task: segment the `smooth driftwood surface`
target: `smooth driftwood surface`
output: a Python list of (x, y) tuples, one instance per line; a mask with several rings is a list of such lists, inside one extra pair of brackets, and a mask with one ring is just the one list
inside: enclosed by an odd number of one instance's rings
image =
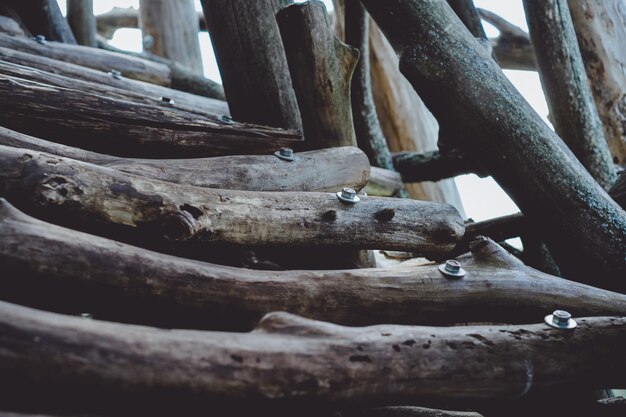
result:
[(321, 1), (312, 1), (301, 4), (292, 4), (280, 10), (276, 17), (280, 30), (294, 87), (301, 113), (306, 147), (312, 149), (341, 146), (356, 146), (356, 139), (353, 122), (350, 98), (351, 78), (359, 56), (358, 50), (338, 40), (329, 24), (325, 6)]
[(68, 23), (62, 13), (56, 0), (31, 0), (27, 1), (19, 0), (4, 0), (9, 7), (13, 7), (23, 23), (33, 35), (41, 34), (50, 40), (61, 42), (68, 44), (76, 44), (76, 40)]
[(302, 122), (288, 67), (283, 45), (275, 16), (280, 6), (280, 0), (202, 0), (201, 2), (232, 115), (236, 120), (264, 125), (302, 130)]
[(174, 100), (176, 104), (191, 107), (197, 112), (205, 112), (228, 115), (229, 111), (226, 101), (198, 95), (146, 82), (123, 77), (117, 78), (108, 73), (62, 61), (6, 48), (0, 46), (0, 60), (7, 64), (11, 63), (63, 76), (73, 82), (82, 80), (97, 84), (100, 90), (107, 86), (122, 90), (142, 96), (146, 99), (159, 100), (164, 97)]
[(585, 66), (598, 111), (604, 125), (606, 136), (616, 164), (626, 165), (626, 47), (626, 2), (617, 0), (570, 0), (569, 4), (571, 15)]
[(364, 4), (385, 32), (400, 56), (400, 68), (440, 121), (448, 126), (450, 133), (465, 139), (458, 142), (463, 149), (480, 160), (513, 199), (524, 214), (542, 232), (564, 275), (604, 288), (626, 291), (626, 212), (618, 206), (586, 171), (559, 137), (547, 126), (513, 86), (477, 40), (463, 27), (458, 24), (458, 19), (444, 0), (427, 0), (416, 2), (405, 0), (391, 0), (383, 2), (365, 0)]
[(230, 154), (270, 154), (282, 146), (298, 147), (303, 141), (298, 132), (262, 126), (239, 123), (220, 115), (210, 116), (206, 113), (185, 111), (172, 105), (138, 103), (123, 99), (35, 82), (15, 77), (0, 75), (0, 121), (5, 127), (84, 149), (121, 156), (158, 158), (215, 156)]
[(545, 92), (555, 130), (598, 183), (606, 189), (610, 188), (616, 178), (615, 169), (605, 137), (603, 127), (597, 112), (583, 63), (568, 6), (567, 0), (524, 0), (524, 6), (532, 40), (537, 58), (542, 86)]
[(121, 76), (173, 88), (200, 95), (216, 98), (223, 99), (223, 91), (217, 87), (215, 82), (203, 77), (191, 76), (186, 68), (174, 65), (170, 65), (127, 54), (77, 45), (72, 45), (55, 42), (47, 42), (44, 46), (31, 39), (0, 34), (0, 47), (3, 47), (75, 64), (101, 71), (108, 72), (115, 70), (120, 72)]
[(203, 67), (198, 36), (199, 28), (197, 14), (193, 0), (140, 0), (140, 24), (142, 32), (144, 51), (167, 58), (186, 66), (202, 76)]
[(250, 330), (264, 314), (273, 311), (286, 311), (308, 317), (346, 325), (367, 325), (380, 323), (446, 325), (457, 323), (495, 321), (506, 323), (519, 323), (540, 319), (557, 308), (566, 309), (575, 315), (626, 315), (626, 296), (558, 278), (527, 267), (492, 241), (484, 238), (475, 240), (471, 253), (458, 258), (468, 273), (462, 280), (450, 280), (442, 275), (435, 264), (416, 267), (314, 271), (309, 270), (267, 271), (234, 268), (165, 255), (43, 222), (28, 216), (2, 201), (0, 208), (0, 259), (3, 265), (3, 277), (0, 281), (0, 292), (5, 300), (71, 314), (87, 312), (98, 318), (161, 326), (229, 330)]
[(255, 191), (336, 191), (344, 187), (349, 187), (359, 190), (368, 182), (369, 172), (369, 163), (363, 152), (356, 148), (346, 147), (296, 153), (297, 159), (291, 162), (283, 161), (273, 155), (246, 155), (208, 158), (178, 159), (144, 159), (122, 158), (96, 153), (51, 142), (0, 127), (0, 144), (7, 146), (44, 152), (110, 168), (120, 171), (154, 179), (200, 187)]
[(281, 312), (267, 314), (252, 333), (231, 333), (184, 330), (166, 330), (65, 316), (0, 302), (0, 382), (5, 386), (6, 402), (13, 400), (26, 386), (30, 402), (69, 401), (77, 408), (92, 410), (104, 405), (122, 407), (140, 403), (147, 409), (170, 405), (179, 411), (228, 403), (234, 407), (262, 404), (307, 406), (413, 404), (420, 400), (513, 398), (547, 387), (575, 382), (584, 387), (619, 386), (624, 383), (625, 359), (616, 353), (626, 348), (626, 319), (614, 317), (578, 318), (579, 328), (569, 332), (539, 324), (440, 328), (391, 325), (351, 328), (307, 319)]
[(70, 159), (33, 151), (0, 146), (1, 186), (4, 195), (17, 205), (46, 218), (65, 224), (79, 223), (88, 230), (99, 229), (102, 234), (127, 235), (150, 245), (149, 235), (160, 241), (167, 240), (199, 244), (223, 242), (241, 245), (333, 246), (360, 249), (374, 249), (411, 250), (425, 255), (440, 254), (449, 251), (462, 236), (464, 228), (461, 218), (452, 206), (429, 202), (363, 197), (358, 204), (341, 203), (334, 193), (278, 192), (259, 192), (207, 189), (149, 179)]
[(97, 47), (96, 36), (96, 23), (93, 8), (93, 0), (67, 0), (67, 19), (69, 24), (78, 44), (93, 47)]
[(474, 157), (459, 149), (450, 149), (443, 153), (439, 151), (432, 151), (423, 153), (411, 152), (406, 152), (396, 153), (392, 155), (395, 169), (401, 174), (404, 182), (438, 181), (442, 179), (449, 178), (470, 173), (473, 173), (481, 177), (489, 175), (485, 169), (478, 163)]
[(494, 54), (495, 54), (499, 65), (504, 69), (536, 71), (537, 67), (535, 52), (528, 33), (494, 13), (488, 10), (482, 9), (477, 9), (482, 19), (493, 25), (500, 33), (498, 37), (491, 40)]

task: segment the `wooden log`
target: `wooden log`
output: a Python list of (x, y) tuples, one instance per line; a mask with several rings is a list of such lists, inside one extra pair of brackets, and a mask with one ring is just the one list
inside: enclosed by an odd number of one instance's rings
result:
[(626, 319), (610, 317), (579, 318), (577, 331), (569, 332), (539, 324), (488, 327), (480, 326), (441, 328), (386, 325), (361, 328), (344, 327), (306, 319), (286, 313), (272, 313), (265, 316), (252, 333), (233, 333), (169, 330), (119, 324), (53, 314), (2, 302), (0, 306), (0, 380), (6, 387), (7, 399), (15, 400), (14, 396), (27, 386), (30, 400), (36, 399), (38, 403), (70, 401), (74, 407), (92, 411), (104, 405), (119, 408), (141, 403), (144, 410), (176, 407), (180, 412), (227, 403), (232, 406), (254, 407), (260, 404), (305, 406), (347, 404), (363, 406), (404, 402), (410, 404), (423, 399), (481, 399), (523, 396), (531, 390), (577, 381), (586, 387), (623, 384), (626, 365), (622, 356), (613, 353), (626, 347)]
[(13, 19), (7, 16), (0, 15), (0, 32), (16, 36), (26, 36), (23, 28)]
[(191, 69), (199, 75), (203, 75), (203, 67), (198, 36), (199, 28), (197, 14), (193, 0), (140, 0), (140, 22), (143, 38), (143, 47), (146, 52), (170, 59)]
[(613, 199), (616, 202), (626, 211), (626, 170), (620, 173), (617, 180), (610, 190), (609, 189), (609, 194)]
[(446, 0), (455, 13), (475, 38), (487, 39), (481, 20), (480, 16), (472, 0)]
[[(626, 264), (623, 259), (626, 249), (626, 213), (613, 201), (586, 171), (556, 134), (546, 125), (510, 83), (497, 65), (474, 38), (458, 24), (458, 20), (444, 0), (413, 1), (399, 0), (380, 2), (365, 0), (364, 4), (386, 33), (401, 58), (400, 68), (442, 123), (446, 124), (456, 136), (466, 138), (461, 144), (463, 149), (480, 160), (509, 194), (528, 218), (540, 230), (565, 275), (605, 288), (626, 290)], [(472, 84), (471, 95), (467, 89), (467, 82)]]
[(0, 121), (3, 126), (28, 134), (44, 137), (57, 142), (98, 152), (122, 156), (150, 158), (199, 157), (239, 154), (270, 154), (282, 146), (296, 147), (303, 141), (297, 132), (261, 126), (242, 124), (220, 115), (210, 117), (205, 113), (196, 113), (179, 109), (174, 105), (133, 103), (123, 99), (38, 83), (15, 77), (0, 75)]
[(491, 39), (493, 51), (500, 66), (504, 69), (535, 71), (537, 70), (537, 64), (534, 49), (527, 32), (507, 21), (491, 11), (479, 8), (478, 11), (481, 18), (496, 27), (500, 33), (497, 38)]
[(602, 125), (590, 89), (569, 10), (567, 0), (525, 0), (524, 5), (531, 36), (537, 58), (542, 85), (545, 92), (555, 130), (598, 183), (606, 189), (610, 188), (616, 178), (615, 170)]
[(370, 167), (370, 177), (366, 186), (365, 191), (367, 195), (389, 197), (398, 196), (404, 188), (404, 184), (401, 175), (394, 171), (376, 167)]
[(481, 177), (489, 176), (488, 172), (471, 156), (459, 149), (450, 149), (443, 153), (439, 151), (432, 151), (423, 153), (411, 152), (402, 152), (393, 154), (393, 160), (395, 169), (402, 175), (402, 181), (407, 182), (438, 181), (442, 179), (455, 177), (455, 176), (473, 173)]
[(343, 43), (337, 39), (329, 25), (325, 7), (321, 1), (313, 1), (301, 4), (293, 4), (281, 10), (276, 17), (280, 30), (290, 71), (302, 118), (306, 147), (312, 149), (340, 146), (356, 146), (356, 139), (354, 129), (350, 99), (351, 78), (359, 56), (358, 50)]
[[(208, 189), (153, 180), (74, 160), (38, 152), (1, 146), (1, 155), (3, 194), (18, 206), (43, 217), (64, 224), (78, 224), (97, 233), (132, 238), (150, 246), (152, 234), (155, 243), (168, 241), (182, 245), (209, 245), (221, 242), (243, 245), (276, 246), (328, 246), (361, 249), (410, 249), (425, 255), (446, 252), (461, 238), (464, 228), (461, 218), (453, 207), (436, 203), (365, 197), (357, 204), (342, 203), (334, 193), (257, 192)], [(16, 178), (14, 172), (23, 172)]]
[(566, 309), (576, 315), (623, 315), (626, 311), (626, 296), (547, 275), (524, 265), (489, 239), (476, 240), (472, 247), (472, 253), (458, 258), (467, 273), (463, 279), (452, 281), (441, 274), (437, 265), (404, 268), (309, 271), (268, 271), (234, 268), (165, 255), (43, 222), (25, 215), (3, 201), (0, 222), (0, 258), (5, 272), (0, 283), (0, 290), (4, 300), (71, 314), (90, 313), (95, 317), (118, 321), (172, 327), (232, 330), (250, 330), (264, 314), (273, 311), (286, 311), (308, 317), (346, 325), (366, 325), (382, 323), (448, 325), (456, 323), (495, 321), (509, 323), (523, 323), (540, 318), (558, 308)]
[(93, 0), (68, 0), (67, 5), (67, 19), (69, 24), (78, 44), (93, 47), (97, 47), (96, 36), (96, 24), (93, 9)]
[(16, 0), (6, 0), (7, 5), (13, 8), (19, 16), (21, 20), (33, 35), (39, 34), (43, 35), (50, 40), (70, 44), (76, 44), (76, 40), (68, 23), (62, 13), (56, 0), (32, 0), (28, 1)]
[(383, 407), (360, 410), (357, 412), (352, 411), (341, 413), (345, 417), (482, 417), (482, 415), (475, 412), (453, 411), (411, 406), (393, 406), (389, 407)]
[(202, 0), (202, 5), (229, 105), (233, 116), (236, 120), (264, 125), (302, 130), (301, 118), (275, 16), (279, 6), (279, 0), (264, 1), (260, 0)]
[(571, 15), (585, 66), (598, 111), (604, 125), (605, 132), (615, 163), (626, 166), (626, 70), (626, 51), (624, 47), (626, 40), (626, 28), (624, 24), (626, 17), (626, 4), (620, 1), (608, 0), (569, 0), (569, 4)]
[(144, 159), (122, 158), (96, 153), (51, 142), (0, 127), (0, 145), (44, 152), (110, 168), (127, 173), (174, 183), (190, 185), (198, 187), (256, 191), (336, 191), (344, 187), (350, 187), (356, 190), (362, 189), (368, 181), (369, 173), (369, 164), (366, 156), (356, 148), (346, 147), (297, 153), (297, 160), (288, 163), (272, 155), (247, 155), (209, 158), (177, 159)]

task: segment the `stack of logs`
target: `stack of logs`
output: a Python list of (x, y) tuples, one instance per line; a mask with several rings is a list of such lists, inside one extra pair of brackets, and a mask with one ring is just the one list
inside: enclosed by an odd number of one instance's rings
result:
[[(548, 62), (536, 33), (556, 12), (568, 13), (566, 0), (526, 0), (534, 50), (526, 33), (466, 0), (336, 0), (333, 26), (321, 1), (298, 4), (283, 0), (202, 0), (206, 21), (197, 15), (191, 0), (141, 0), (141, 10), (107, 14), (96, 22), (91, 1), (69, 0), (67, 21), (54, 0), (6, 0), (0, 9), (0, 415), (185, 415), (227, 413), (237, 415), (378, 416), (623, 415), (625, 402), (618, 397), (599, 399), (598, 390), (624, 387), (626, 376), (626, 223), (624, 174), (608, 196), (617, 174), (602, 131), (611, 134), (603, 113), (588, 112), (592, 93), (572, 95), (580, 105), (552, 104), (556, 130), (567, 145), (532, 110), (504, 76), (499, 66), (541, 70)], [(521, 208), (522, 213), (478, 223), (463, 220), (456, 191), (450, 182), (414, 186), (470, 172), (493, 176)], [(440, 124), (439, 151), (416, 150), (397, 126), (426, 123), (430, 116), (408, 85), (417, 91)], [(144, 54), (115, 51), (104, 40), (116, 27), (140, 25), (144, 32)], [(224, 87), (202, 77), (197, 32), (209, 29)], [(400, 251), (422, 260), (377, 269), (373, 251)], [(545, 34), (551, 51), (565, 45), (570, 21), (559, 16), (563, 31)], [(478, 14), (502, 28), (502, 36), (488, 47)], [(598, 143), (562, 129), (568, 123), (586, 126)], [(620, 141), (609, 140), (616, 164), (624, 162)], [(524, 239), (523, 253), (503, 242), (518, 235)], [(565, 77), (558, 74), (541, 79), (552, 87)], [(392, 64), (396, 50), (402, 75)], [(582, 116), (566, 113), (573, 106)]]

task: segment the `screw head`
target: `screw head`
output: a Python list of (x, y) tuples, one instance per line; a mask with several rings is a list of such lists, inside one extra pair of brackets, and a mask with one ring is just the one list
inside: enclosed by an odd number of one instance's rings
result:
[(40, 34), (37, 34), (33, 39), (38, 43), (42, 45), (48, 44), (47, 43), (47, 41), (44, 35)]
[(230, 125), (234, 124), (233, 118), (227, 115), (220, 115), (217, 120), (224, 124)]
[(281, 148), (273, 154), (276, 156), (280, 159), (287, 161), (293, 161), (297, 159), (297, 158), (294, 154), (294, 153), (293, 149), (286, 147), (282, 147), (284, 148)]
[(341, 191), (336, 193), (336, 194), (340, 201), (353, 204), (360, 201), (360, 199), (357, 195), (356, 191), (354, 189), (348, 188), (343, 188)]
[(173, 98), (165, 97), (160, 97), (160, 100), (164, 103), (171, 104), (175, 104), (175, 100), (171, 99)]
[(571, 314), (564, 310), (555, 310), (552, 314), (545, 316), (544, 321), (549, 325), (556, 328), (563, 329), (571, 329), (576, 328), (577, 324), (575, 320), (571, 318)]
[(453, 260), (446, 260), (445, 263), (438, 266), (439, 271), (445, 276), (451, 278), (461, 278), (465, 276), (466, 272), (461, 266), (460, 262)]
[(116, 70), (112, 70), (108, 73), (115, 79), (120, 80), (122, 77), (122, 75), (120, 71)]

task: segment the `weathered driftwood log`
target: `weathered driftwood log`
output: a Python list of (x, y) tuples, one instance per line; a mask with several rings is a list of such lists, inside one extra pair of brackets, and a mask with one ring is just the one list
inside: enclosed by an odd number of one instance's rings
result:
[(617, 180), (613, 186), (609, 191), (609, 195), (626, 211), (626, 169), (620, 173)]
[(140, 25), (142, 30), (144, 51), (167, 58), (186, 66), (202, 76), (203, 70), (198, 34), (199, 28), (197, 14), (193, 0), (140, 0)]
[[(137, 9), (130, 7), (126, 8), (114, 7), (111, 11), (102, 14), (96, 15), (96, 27), (97, 33), (107, 39), (111, 39), (113, 36), (116, 30), (123, 28), (138, 28), (139, 13)], [(199, 21), (201, 25), (204, 24), (201, 30), (206, 30), (206, 24), (202, 13), (198, 13)]]
[(78, 44), (93, 47), (97, 47), (96, 36), (96, 24), (93, 9), (93, 0), (67, 0), (67, 19), (69, 24)]
[(178, 108), (173, 104), (168, 106), (160, 103), (156, 105), (133, 102), (123, 99), (66, 88), (58, 87), (0, 74), (0, 122), (3, 126), (25, 133), (43, 137), (65, 144), (108, 154), (133, 157), (199, 157), (231, 154), (270, 154), (282, 146), (297, 147), (302, 141), (298, 132), (275, 128), (238, 123), (225, 116), (216, 115), (211, 117), (206, 113), (189, 112)]
[(350, 99), (351, 78), (359, 56), (358, 50), (339, 41), (330, 27), (325, 7), (321, 1), (312, 1), (301, 4), (294, 4), (280, 10), (276, 16), (302, 118), (306, 147), (312, 149), (340, 146), (356, 146), (356, 139), (354, 129)]
[(491, 40), (494, 53), (500, 66), (504, 69), (535, 71), (537, 70), (537, 64), (534, 50), (527, 32), (517, 26), (512, 24), (496, 14), (484, 9), (477, 9), (482, 19), (490, 23), (498, 29), (500, 33), (498, 37)]
[(256, 191), (336, 191), (344, 187), (350, 187), (360, 191), (368, 181), (369, 167), (367, 157), (357, 148), (346, 147), (297, 153), (296, 161), (286, 162), (273, 155), (248, 155), (206, 158), (180, 159), (144, 159), (122, 158), (96, 153), (51, 142), (0, 127), (0, 144), (17, 148), (21, 148), (44, 152), (110, 168), (124, 172), (164, 181), (201, 187)]
[(72, 79), (72, 82), (80, 80), (96, 83), (101, 89), (107, 86), (137, 94), (147, 99), (158, 99), (165, 97), (172, 99), (176, 104), (191, 107), (196, 112), (207, 112), (215, 114), (229, 115), (228, 105), (225, 101), (189, 93), (175, 89), (124, 77), (115, 77), (111, 74), (70, 63), (18, 51), (6, 48), (0, 47), (0, 60), (6, 63), (11, 63), (60, 75)]
[(614, 353), (626, 348), (626, 319), (613, 317), (579, 318), (577, 331), (565, 331), (542, 324), (485, 327), (481, 326), (443, 328), (384, 325), (361, 328), (344, 327), (306, 319), (286, 313), (272, 313), (265, 316), (254, 331), (249, 333), (231, 333), (160, 329), (105, 322), (44, 312), (2, 302), (0, 306), (0, 381), (5, 387), (7, 401), (27, 386), (28, 398), (40, 403), (52, 400), (68, 401), (85, 411), (107, 404), (125, 408), (134, 402), (157, 409), (169, 404), (181, 412), (226, 403), (235, 407), (244, 400), (247, 407), (263, 404), (315, 406), (321, 404), (347, 404), (363, 406), (401, 403), (412, 404), (422, 399), (476, 399), (521, 397), (533, 390), (575, 381), (586, 387), (623, 384), (626, 365), (623, 356)]
[[(400, 68), (442, 123), (446, 124), (457, 137), (466, 139), (459, 142), (463, 149), (480, 160), (515, 201), (525, 215), (543, 234), (564, 275), (606, 288), (626, 290), (626, 263), (624, 259), (626, 248), (626, 212), (617, 205), (584, 169), (564, 143), (541, 119), (506, 78), (498, 66), (465, 28), (459, 26), (457, 18), (444, 0), (427, 0), (416, 2), (405, 0), (376, 1), (364, 0), (365, 5), (384, 30), (400, 56)], [(468, 93), (467, 82), (473, 84)]]
[(606, 189), (610, 188), (615, 180), (615, 169), (605, 137), (603, 127), (597, 112), (583, 63), (568, 6), (567, 0), (524, 0), (524, 6), (532, 40), (537, 58), (542, 86), (545, 92), (555, 130), (598, 183)]
[(481, 20), (480, 16), (472, 0), (447, 0), (448, 3), (462, 22), (472, 34), (474, 37), (482, 39), (487, 39)]
[[(7, 16), (0, 15), (0, 32), (5, 33), (10, 35), (21, 36), (26, 36), (25, 30), (13, 19)], [(2, 9), (0, 7), (0, 13), (2, 13)]]
[(487, 236), (496, 241), (502, 241), (511, 238), (520, 236), (529, 231), (529, 226), (524, 216), (520, 213), (509, 215), (483, 221), (466, 224), (466, 235), (470, 235), (474, 238), (479, 235)]
[(411, 406), (394, 406), (390, 407), (383, 407), (367, 409), (355, 411), (342, 412), (342, 417), (482, 417), (482, 415), (475, 412), (453, 411), (428, 408)]
[(540, 319), (558, 307), (577, 315), (624, 315), (626, 311), (626, 296), (547, 275), (524, 265), (490, 240), (477, 240), (472, 247), (473, 253), (458, 258), (467, 273), (461, 280), (451, 280), (443, 276), (435, 265), (407, 268), (338, 270), (332, 271), (262, 271), (228, 267), (165, 255), (43, 222), (22, 214), (3, 200), (0, 210), (0, 258), (4, 271), (0, 286), (2, 299), (70, 314), (88, 312), (98, 318), (171, 327), (235, 330), (250, 330), (264, 314), (273, 311), (286, 311), (312, 318), (348, 325), (367, 325), (380, 323), (446, 325), (462, 322), (486, 322), (522, 323)]
[(192, 75), (189, 70), (182, 66), (170, 65), (127, 54), (109, 51), (77, 45), (71, 45), (55, 42), (47, 42), (44, 46), (31, 39), (0, 34), (0, 46), (75, 64), (101, 71), (108, 72), (114, 70), (120, 72), (121, 76), (169, 87), (196, 94), (219, 99), (223, 99), (223, 92), (220, 85), (206, 78)]
[(280, 6), (279, 0), (254, 1), (244, 0), (201, 0), (217, 61), (232, 115), (236, 120), (264, 125), (302, 130), (302, 124), (284, 50), (275, 16)]
[(404, 190), (404, 184), (402, 178), (399, 173), (394, 171), (376, 167), (370, 167), (370, 175), (365, 191), (367, 195), (388, 197), (397, 196)]
[(47, 39), (70, 44), (76, 44), (76, 40), (67, 21), (61, 12), (57, 0), (32, 0), (28, 1), (16, 0), (6, 0), (6, 4), (14, 9), (19, 16), (21, 20), (32, 34), (39, 34), (44, 35)]
[(420, 201), (362, 197), (358, 204), (342, 203), (334, 193), (256, 192), (209, 189), (170, 183), (122, 173), (115, 170), (48, 154), (0, 146), (2, 193), (17, 205), (46, 218), (66, 224), (79, 223), (85, 228), (105, 234), (134, 237), (149, 245), (151, 234), (156, 241), (167, 239), (184, 243), (207, 244), (221, 242), (243, 245), (333, 246), (360, 249), (393, 249), (415, 251), (425, 255), (442, 253), (450, 250), (463, 234), (464, 227), (461, 218), (452, 206)]
[(459, 149), (450, 149), (443, 153), (439, 151), (432, 151), (423, 153), (409, 152), (396, 153), (392, 155), (395, 168), (402, 176), (404, 182), (436, 181), (447, 178), (451, 178), (458, 175), (473, 173), (481, 177), (489, 175), (483, 166), (482, 167), (474, 157)]
[(570, 0), (569, 4), (571, 15), (585, 66), (598, 111), (603, 123), (607, 139), (616, 163), (626, 166), (626, 70), (626, 50), (624, 46), (626, 42), (626, 5), (623, 1), (603, 0)]
[(365, 152), (368, 156), (372, 165), (380, 168), (393, 170), (394, 169), (386, 139), (381, 129), (377, 114), (372, 91), (370, 71), (369, 38), (369, 16), (359, 0), (346, 0), (345, 5), (345, 42), (359, 50), (360, 54), (352, 79), (351, 90), (351, 99), (352, 113), (357, 143)]

